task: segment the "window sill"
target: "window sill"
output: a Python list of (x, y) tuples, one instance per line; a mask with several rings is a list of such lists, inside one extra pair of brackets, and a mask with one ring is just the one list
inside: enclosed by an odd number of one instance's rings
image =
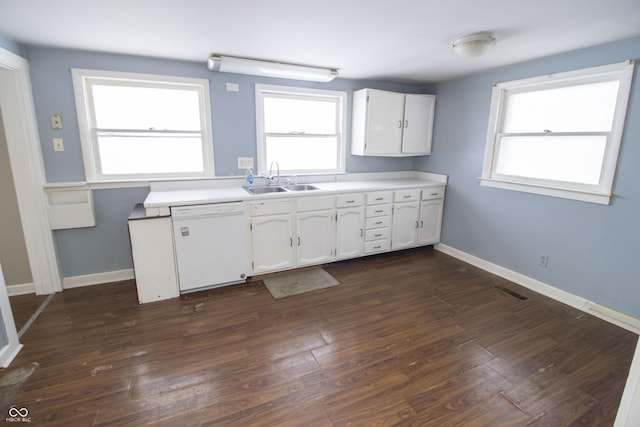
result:
[(487, 187), (504, 189), (529, 193), (574, 200), (605, 205), (609, 205), (611, 200), (612, 194), (606, 194), (566, 189), (530, 184), (526, 184), (489, 178), (480, 178), (481, 185)]

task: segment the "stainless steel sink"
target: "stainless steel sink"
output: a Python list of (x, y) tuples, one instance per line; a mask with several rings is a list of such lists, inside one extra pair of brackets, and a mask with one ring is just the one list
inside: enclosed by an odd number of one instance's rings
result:
[(251, 188), (244, 186), (246, 187), (243, 187), (246, 191), (252, 194), (261, 194), (279, 192), (285, 192), (288, 191), (284, 188), (280, 186), (259, 186), (249, 187)]
[(315, 186), (308, 184), (295, 184), (293, 185), (288, 185), (284, 188), (289, 191), (299, 191), (316, 190), (319, 188)]

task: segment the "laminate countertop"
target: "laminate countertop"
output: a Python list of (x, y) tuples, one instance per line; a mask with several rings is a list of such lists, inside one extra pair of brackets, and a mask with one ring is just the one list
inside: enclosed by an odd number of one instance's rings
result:
[(379, 179), (373, 180), (330, 182), (317, 182), (311, 183), (318, 190), (294, 191), (278, 192), (262, 194), (251, 194), (241, 187), (184, 189), (157, 191), (152, 190), (144, 202), (144, 208), (157, 208), (237, 201), (245, 201), (264, 200), (280, 198), (304, 197), (356, 192), (364, 192), (416, 188), (441, 187), (446, 186), (446, 176), (444, 180), (434, 179), (410, 178)]

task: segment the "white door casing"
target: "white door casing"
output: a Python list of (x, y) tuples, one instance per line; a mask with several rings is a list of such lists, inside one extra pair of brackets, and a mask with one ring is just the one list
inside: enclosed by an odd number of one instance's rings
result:
[(0, 110), (3, 118), (8, 149), (16, 191), (19, 210), (36, 294), (49, 294), (62, 290), (62, 284), (52, 232), (49, 225), (44, 188), (45, 176), (33, 101), (28, 62), (23, 58), (5, 49), (0, 48)]

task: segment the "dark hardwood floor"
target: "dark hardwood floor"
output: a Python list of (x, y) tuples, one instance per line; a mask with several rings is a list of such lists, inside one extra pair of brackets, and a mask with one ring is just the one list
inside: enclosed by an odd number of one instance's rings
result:
[(66, 290), (56, 295), (22, 338), (25, 346), (3, 377), (20, 370), (32, 374), (14, 385), (3, 387), (4, 415), (9, 405), (28, 409), (33, 426), (139, 426), (148, 424), (166, 426), (335, 426), (358, 425), (443, 426), (612, 426), (638, 336), (428, 248), (329, 265), (325, 269), (341, 282), (340, 286), (275, 301), (260, 280), (139, 306), (133, 281)]

